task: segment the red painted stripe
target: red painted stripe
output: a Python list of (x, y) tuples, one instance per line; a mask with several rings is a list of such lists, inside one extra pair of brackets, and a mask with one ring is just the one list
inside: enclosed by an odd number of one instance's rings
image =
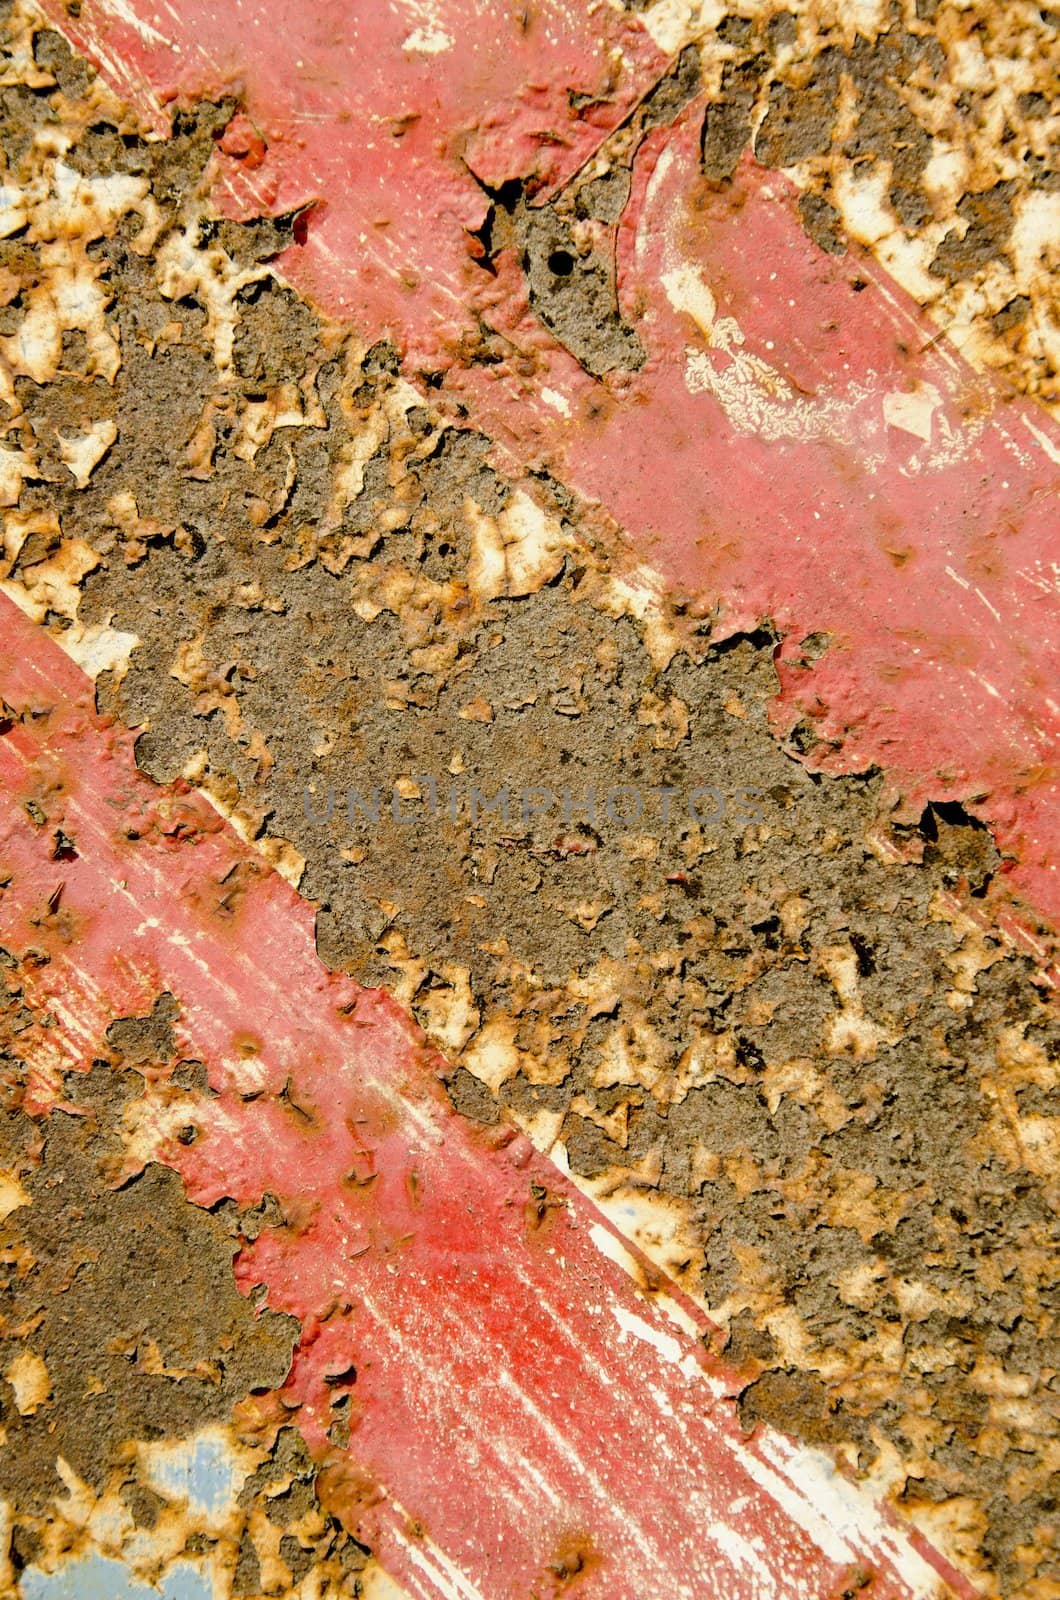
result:
[[(929, 1550), (815, 1456), (762, 1429), (744, 1439), (731, 1400), (740, 1378), (705, 1353), (706, 1325), (675, 1289), (645, 1295), (613, 1258), (620, 1242), (590, 1203), (521, 1137), (486, 1134), (453, 1113), (436, 1080), (440, 1063), (391, 999), (326, 972), (314, 953), (312, 909), (252, 854), (196, 793), (153, 785), (134, 770), (131, 734), (94, 714), (92, 686), (54, 644), (0, 596), (0, 691), (9, 709), (0, 747), (0, 941), (25, 964), (25, 1000), (38, 1019), (19, 1039), (31, 1069), (27, 1101), (43, 1113), (59, 1102), (63, 1070), (88, 1070), (115, 1015), (145, 1012), (163, 989), (177, 998), (180, 1051), (206, 1064), (211, 1092), (192, 1094), (155, 1073), (129, 1115), (132, 1165), (159, 1158), (181, 1172), (189, 1197), (203, 1206), (229, 1195), (245, 1206), (275, 1194), (288, 1220), (240, 1250), (234, 1270), (244, 1291), (263, 1283), (269, 1305), (297, 1316), (303, 1330), (277, 1415), (291, 1414), (322, 1466), (321, 1494), (415, 1597), (503, 1600), (565, 1592), (585, 1597), (747, 1600), (840, 1596), (854, 1579), (867, 1600), (928, 1594), (941, 1572), (962, 1595), (971, 1591)], [(351, 1396), (353, 1432), (348, 1452), (327, 1443), (334, 1399)], [(77, 856), (54, 859), (60, 828)]]
[[(777, 728), (806, 717), (822, 741), (809, 758), (828, 771), (882, 767), (910, 817), (930, 798), (963, 799), (992, 826), (1007, 863), (992, 893), (999, 920), (1012, 894), (1060, 924), (1060, 867), (1057, 490), (1060, 434), (1046, 416), (976, 377), (877, 266), (857, 252), (841, 261), (823, 254), (801, 232), (789, 184), (746, 163), (724, 194), (708, 188), (697, 170), (701, 102), (642, 146), (618, 245), (623, 302), (650, 354), (641, 373), (591, 380), (530, 313), (518, 263), (500, 256), (495, 278), (478, 264), (485, 197), (469, 169), (490, 185), (521, 177), (543, 198), (568, 179), (664, 66), (637, 21), (606, 6), (512, 8), (500, 0), (296, 7), (284, 0), (253, 7), (87, 0), (76, 23), (55, 0), (50, 13), (142, 111), (157, 117), (166, 99), (237, 85), (269, 151), (245, 139), (218, 156), (218, 193), (231, 206), (280, 210), (318, 199), (305, 244), (286, 253), (283, 270), (327, 308), (401, 344), (411, 370), (445, 372), (447, 387), (524, 462), (544, 462), (606, 510), (645, 557), (715, 616), (718, 635), (773, 617), (784, 633)], [(693, 271), (709, 289), (715, 312), (704, 329), (676, 305)], [(510, 339), (511, 360), (486, 366), (473, 360), (484, 324)], [(408, 42), (428, 14), (446, 48), (426, 55)], [(811, 661), (799, 644), (807, 635), (829, 635), (829, 649)]]
[(378, 333), (386, 330), (419, 361), (436, 365), (475, 324), (465, 309), (481, 248), (473, 236), (488, 214), (488, 188), (518, 178), (543, 199), (569, 179), (665, 69), (665, 60), (635, 19), (603, 4), (572, 7), (550, 0), (524, 6), (493, 0), (397, 0), (392, 4), (303, 5), (297, 0), (274, 0), (268, 5), (84, 4), (77, 19), (57, 0), (46, 13), (101, 69), (122, 96), (162, 132), (169, 126), (165, 107), (175, 99), (238, 93), (258, 137), (225, 139), (218, 153), (218, 183), (230, 211), (281, 213), (313, 202), (308, 249), (294, 254), (315, 264), (314, 278), (330, 310)]

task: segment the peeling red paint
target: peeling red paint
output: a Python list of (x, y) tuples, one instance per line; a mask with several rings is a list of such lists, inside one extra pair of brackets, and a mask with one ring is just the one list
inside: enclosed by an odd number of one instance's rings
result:
[[(565, 1573), (581, 1596), (840, 1595), (853, 1581), (865, 1596), (923, 1596), (941, 1575), (960, 1595), (972, 1592), (932, 1551), (815, 1456), (762, 1429), (744, 1438), (732, 1402), (741, 1378), (705, 1353), (706, 1322), (655, 1274), (647, 1296), (619, 1264), (624, 1246), (590, 1203), (520, 1136), (486, 1134), (451, 1111), (436, 1078), (441, 1064), (391, 999), (326, 972), (314, 953), (313, 910), (249, 851), (196, 793), (154, 786), (134, 769), (131, 734), (93, 712), (91, 685), (54, 644), (0, 596), (0, 686), (9, 719), (0, 744), (0, 939), (24, 967), (23, 1000), (36, 1015), (18, 1046), (30, 1065), (27, 1106), (46, 1112), (60, 1104), (63, 1071), (89, 1069), (114, 1016), (146, 1011), (163, 989), (177, 999), (180, 1050), (207, 1065), (210, 1093), (193, 1093), (152, 1072), (136, 1118), (130, 1161), (162, 1160), (180, 1172), (190, 1198), (204, 1206), (231, 1195), (244, 1207), (274, 1194), (287, 1218), (240, 1251), (234, 1270), (245, 1292), (264, 1284), (269, 1305), (299, 1318), (302, 1336), (275, 1414), (295, 1419), (321, 1466), (319, 1493), (415, 1597), (540, 1596)], [(328, 1442), (335, 1399), (351, 1398), (349, 1450)], [(58, 829), (71, 844), (62, 862), (53, 853)]]
[[(719, 600), (721, 635), (772, 618), (785, 637), (776, 658), (782, 688), (773, 719), (782, 734), (806, 717), (820, 743), (810, 758), (821, 771), (854, 772), (881, 765), (913, 819), (929, 799), (961, 799), (992, 824), (1012, 886), (1055, 922), (1060, 916), (1060, 791), (1056, 757), (1060, 710), (1055, 694), (1060, 654), (1055, 585), (1060, 434), (1033, 406), (1004, 400), (993, 380), (977, 377), (869, 258), (827, 256), (809, 243), (797, 220), (794, 187), (745, 159), (731, 195), (714, 195), (698, 176), (698, 118), (692, 111), (679, 127), (651, 139), (638, 163), (619, 248), (624, 296), (647, 296), (641, 336), (657, 354), (600, 433), (574, 429), (564, 450), (568, 480), (601, 501), (675, 585)], [(671, 304), (663, 282), (690, 266), (710, 288), (717, 310), (711, 336)], [(808, 633), (831, 636), (824, 653), (811, 661), (801, 646)]]
[(303, 248), (286, 252), (284, 268), (333, 312), (375, 332), (389, 330), (416, 364), (436, 365), (455, 321), (468, 330), (475, 325), (466, 308), (490, 189), (517, 178), (544, 199), (573, 175), (665, 67), (664, 59), (639, 24), (604, 5), (570, 8), (555, 0), (524, 6), (461, 0), (440, 6), (402, 0), (397, 4), (327, 9), (283, 3), (245, 13), (237, 6), (169, 8), (85, 5), (76, 20), (60, 5), (44, 9), (160, 133), (169, 126), (165, 107), (178, 98), (237, 93), (259, 142), (222, 140), (217, 165), (218, 193), (228, 210), (247, 216), (313, 206)]
[[(798, 226), (793, 187), (745, 159), (731, 188), (713, 189), (698, 172), (702, 99), (642, 143), (617, 243), (621, 299), (650, 354), (641, 372), (591, 379), (532, 314), (519, 262), (501, 253), (484, 273), (477, 233), (487, 214), (486, 186), (520, 178), (539, 204), (568, 180), (667, 65), (636, 20), (603, 7), (403, 6), (303, 11), (277, 3), (246, 18), (237, 8), (87, 2), (76, 22), (52, 3), (53, 18), (159, 128), (170, 99), (238, 86), (259, 140), (221, 142), (217, 196), (243, 212), (315, 206), (282, 269), (330, 311), (400, 342), (410, 372), (445, 372), (445, 388), (524, 462), (543, 463), (603, 508), (645, 558), (714, 617), (718, 638), (771, 617), (783, 633), (776, 726), (783, 733), (805, 718), (819, 742), (807, 758), (826, 771), (886, 770), (906, 818), (930, 799), (960, 799), (990, 824), (1006, 859), (1003, 892), (1060, 921), (1055, 510), (1060, 437), (1048, 417), (975, 375), (870, 258), (825, 256)], [(478, 321), (509, 339), (512, 358), (486, 367), (472, 359)], [(697, 274), (712, 309), (700, 327), (681, 304)], [(811, 662), (799, 641), (827, 634), (827, 649)], [(433, 29), (432, 52), (409, 46), (416, 28)]]

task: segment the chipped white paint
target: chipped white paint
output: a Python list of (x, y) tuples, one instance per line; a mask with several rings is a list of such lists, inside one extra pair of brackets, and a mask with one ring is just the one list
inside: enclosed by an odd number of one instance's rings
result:
[(21, 1416), (33, 1416), (51, 1397), (50, 1377), (44, 1360), (32, 1350), (24, 1349), (15, 1356), (4, 1371), (4, 1377), (12, 1389), (15, 1408)]
[(651, 1345), (666, 1360), (680, 1367), (684, 1352), (677, 1338), (666, 1334), (622, 1307), (614, 1307), (613, 1315), (624, 1336), (631, 1336)]
[(572, 542), (556, 518), (548, 514), (524, 490), (517, 490), (498, 517), (487, 516), (471, 499), (465, 501), (464, 512), (471, 534), (472, 546), (468, 572), (469, 588), (482, 599), (491, 599), (503, 594), (518, 598), (535, 592), (558, 575)]
[(1051, 462), (1060, 466), (1060, 451), (1045, 431), (1037, 426), (1025, 415), (1022, 419), (1026, 427), (1041, 447)]
[[(414, 1536), (403, 1540), (405, 1554), (411, 1565), (419, 1570), (431, 1583), (440, 1600), (486, 1600), (480, 1591), (425, 1532), (420, 1531)], [(400, 1517), (402, 1509), (395, 1502), (394, 1509)], [(406, 1515), (401, 1520), (407, 1524), (413, 1521)]]
[(641, 22), (659, 49), (667, 56), (675, 55), (686, 44), (707, 30), (715, 30), (726, 14), (727, 7), (718, 0), (656, 0), (639, 14)]
[(419, 27), (409, 34), (403, 42), (402, 48), (407, 52), (428, 55), (442, 54), (452, 48), (453, 42), (452, 36), (439, 27)]
[(56, 554), (23, 569), (18, 579), (8, 578), (0, 582), (0, 587), (34, 622), (43, 622), (49, 612), (71, 620), (75, 619), (81, 596), (80, 584), (83, 578), (99, 564), (99, 557), (83, 540), (63, 540)]
[(402, 47), (407, 53), (431, 56), (443, 54), (453, 47), (453, 38), (445, 26), (444, 7), (435, 0), (399, 0), (401, 11), (407, 13), (414, 26), (404, 40)]
[(16, 1210), (30, 1203), (30, 1197), (15, 1173), (6, 1169), (0, 1169), (0, 1222), (2, 1222)]
[(986, 425), (986, 416), (974, 416), (963, 426), (954, 423), (946, 413), (944, 397), (935, 384), (922, 382), (909, 391), (889, 391), (880, 396), (877, 377), (871, 370), (835, 389), (810, 398), (800, 393), (792, 381), (760, 353), (746, 347), (746, 334), (735, 317), (718, 315), (715, 297), (697, 265), (682, 263), (668, 268), (661, 280), (671, 307), (693, 320), (706, 348), (686, 347), (685, 381), (690, 394), (711, 394), (736, 430), (772, 442), (831, 442), (848, 448), (851, 440), (858, 440), (862, 463), (869, 472), (878, 470), (887, 458), (886, 428), (895, 428), (920, 440), (925, 447), (897, 466), (904, 476), (948, 467), (961, 458)]
[(712, 334), (717, 310), (715, 297), (703, 278), (701, 270), (695, 265), (686, 263), (671, 269), (662, 275), (661, 281), (673, 308), (692, 317), (700, 332), (709, 340)]
[(890, 425), (915, 436), (926, 442), (930, 442), (933, 416), (942, 403), (942, 398), (936, 386), (928, 383), (919, 383), (910, 391), (893, 391), (884, 395), (882, 405), (884, 419)]
[(66, 652), (89, 677), (96, 678), (104, 671), (114, 674), (119, 682), (128, 668), (132, 652), (141, 642), (135, 633), (115, 629), (107, 624), (84, 625), (76, 622), (59, 636), (59, 641)]
[(137, 14), (127, 0), (99, 0), (100, 11), (108, 12), (136, 33), (143, 42), (149, 45), (160, 45), (167, 48), (171, 48), (170, 42), (166, 37)]
[(231, 370), (236, 324), (238, 318), (237, 297), (242, 288), (271, 276), (268, 267), (238, 268), (220, 247), (203, 248), (200, 239), (200, 218), (194, 217), (181, 229), (174, 228), (164, 239), (155, 254), (155, 267), (160, 294), (175, 301), (192, 295), (206, 311), (206, 336), (212, 343), (215, 363), (221, 375)]
[(408, 1591), (401, 1587), (374, 1559), (358, 1576), (357, 1582), (362, 1600), (409, 1600)]
[(773, 1578), (767, 1563), (751, 1541), (730, 1524), (714, 1521), (707, 1531), (707, 1537), (723, 1551), (736, 1566), (744, 1568), (754, 1581), (756, 1597), (766, 1600), (773, 1594)]
[(827, 1537), (836, 1541), (835, 1548), (851, 1549), (864, 1560), (875, 1546), (884, 1549), (913, 1594), (931, 1595), (939, 1592), (939, 1576), (862, 1487), (848, 1479), (824, 1453), (795, 1443), (770, 1430), (763, 1430), (760, 1451), (802, 1504), (803, 1516), (801, 1524), (815, 1535), (822, 1525), (828, 1529)]
[(112, 419), (104, 418), (96, 422), (86, 432), (76, 435), (57, 434), (61, 459), (73, 477), (78, 488), (85, 489), (93, 471), (118, 437), (118, 429)]

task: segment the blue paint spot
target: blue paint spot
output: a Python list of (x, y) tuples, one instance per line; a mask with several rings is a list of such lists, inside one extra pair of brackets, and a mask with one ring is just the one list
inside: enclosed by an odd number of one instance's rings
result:
[(161, 1590), (149, 1586), (137, 1579), (122, 1563), (95, 1554), (84, 1559), (68, 1563), (58, 1573), (48, 1574), (30, 1566), (23, 1574), (20, 1585), (22, 1600), (159, 1600), (160, 1594), (163, 1600), (212, 1600), (212, 1585), (204, 1573), (188, 1563), (180, 1563), (168, 1573)]
[(233, 1501), (235, 1494), (233, 1467), (227, 1444), (222, 1436), (206, 1433), (196, 1439), (190, 1440), (179, 1450), (161, 1452), (152, 1461), (151, 1478), (160, 1492), (171, 1500), (187, 1502), (191, 1511), (205, 1518), (212, 1518), (222, 1513)]

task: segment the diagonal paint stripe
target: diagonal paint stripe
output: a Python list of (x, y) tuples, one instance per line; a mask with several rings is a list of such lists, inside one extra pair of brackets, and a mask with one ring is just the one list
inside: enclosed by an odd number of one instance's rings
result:
[[(392, 1000), (325, 972), (314, 953), (312, 909), (244, 847), (198, 795), (151, 784), (134, 769), (131, 734), (94, 714), (90, 683), (52, 641), (0, 597), (0, 689), (7, 707), (0, 747), (0, 937), (25, 968), (24, 995), (37, 1020), (19, 1039), (30, 1069), (27, 1103), (43, 1113), (59, 1100), (63, 1070), (87, 1070), (113, 1016), (146, 1008), (163, 988), (178, 1000), (180, 1049), (206, 1064), (211, 1091), (197, 1095), (159, 1079), (145, 1091), (130, 1158), (163, 1160), (180, 1172), (191, 1200), (206, 1206), (228, 1195), (245, 1207), (273, 1194), (287, 1219), (242, 1249), (234, 1270), (245, 1293), (264, 1284), (269, 1305), (297, 1316), (303, 1331), (283, 1393), (259, 1403), (260, 1420), (294, 1417), (320, 1467), (319, 1496), (417, 1598), (454, 1600), (540, 1595), (774, 1598), (813, 1595), (924, 1596), (946, 1578), (958, 1594), (972, 1592), (935, 1554), (817, 1455), (763, 1429), (745, 1439), (731, 1402), (741, 1378), (707, 1354), (710, 1329), (681, 1296), (629, 1255), (642, 1287), (619, 1264), (625, 1248), (593, 1206), (519, 1136), (485, 1134), (453, 1113), (436, 1080), (441, 1064)], [(351, 1401), (349, 1448), (330, 1441), (336, 1399)], [(57, 831), (69, 842), (56, 860)]]

